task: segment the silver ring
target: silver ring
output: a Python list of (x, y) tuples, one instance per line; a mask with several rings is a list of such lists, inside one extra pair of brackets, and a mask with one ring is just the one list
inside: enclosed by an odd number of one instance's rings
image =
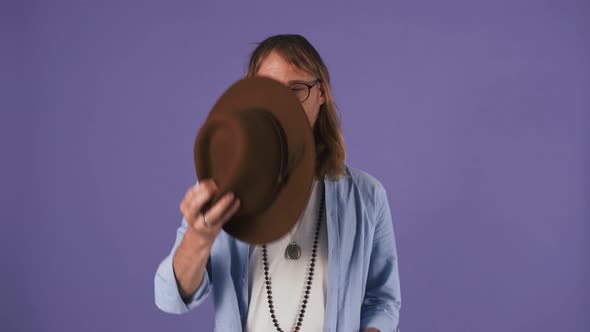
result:
[(209, 227), (209, 223), (208, 222), (205, 214), (203, 213), (201, 213), (202, 220), (202, 224), (203, 223), (205, 227)]

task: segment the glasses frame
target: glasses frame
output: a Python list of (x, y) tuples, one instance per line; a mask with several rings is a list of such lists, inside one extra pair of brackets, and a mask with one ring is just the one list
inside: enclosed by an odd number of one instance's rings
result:
[(311, 89), (321, 81), (321, 79), (316, 79), (310, 83), (304, 82), (297, 82), (290, 85), (288, 86), (290, 90), (292, 86), (297, 85), (303, 85), (307, 87), (307, 94), (305, 98), (301, 101), (299, 102), (301, 103), (305, 102), (309, 97), (311, 92)]

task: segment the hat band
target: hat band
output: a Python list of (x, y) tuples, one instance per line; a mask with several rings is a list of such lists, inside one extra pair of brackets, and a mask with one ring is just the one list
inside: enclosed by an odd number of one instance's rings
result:
[(287, 167), (288, 159), (288, 147), (286, 137), (284, 130), (275, 116), (270, 113), (264, 112), (268, 115), (272, 122), (279, 138), (280, 148), (280, 162), (278, 176), (273, 189), (273, 197), (278, 192), (282, 184), (285, 180), (287, 176), (288, 171)]

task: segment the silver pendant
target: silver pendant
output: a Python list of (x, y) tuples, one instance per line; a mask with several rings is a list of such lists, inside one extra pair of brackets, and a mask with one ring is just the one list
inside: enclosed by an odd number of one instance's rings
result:
[(301, 249), (296, 243), (292, 242), (286, 247), (285, 252), (285, 258), (291, 260), (296, 260), (300, 258), (301, 254)]

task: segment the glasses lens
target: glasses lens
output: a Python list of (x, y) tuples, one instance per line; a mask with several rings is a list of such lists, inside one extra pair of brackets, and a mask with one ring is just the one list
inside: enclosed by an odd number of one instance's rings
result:
[(291, 91), (295, 94), (299, 101), (302, 102), (306, 100), (308, 96), (309, 92), (307, 85), (297, 83), (290, 86)]

